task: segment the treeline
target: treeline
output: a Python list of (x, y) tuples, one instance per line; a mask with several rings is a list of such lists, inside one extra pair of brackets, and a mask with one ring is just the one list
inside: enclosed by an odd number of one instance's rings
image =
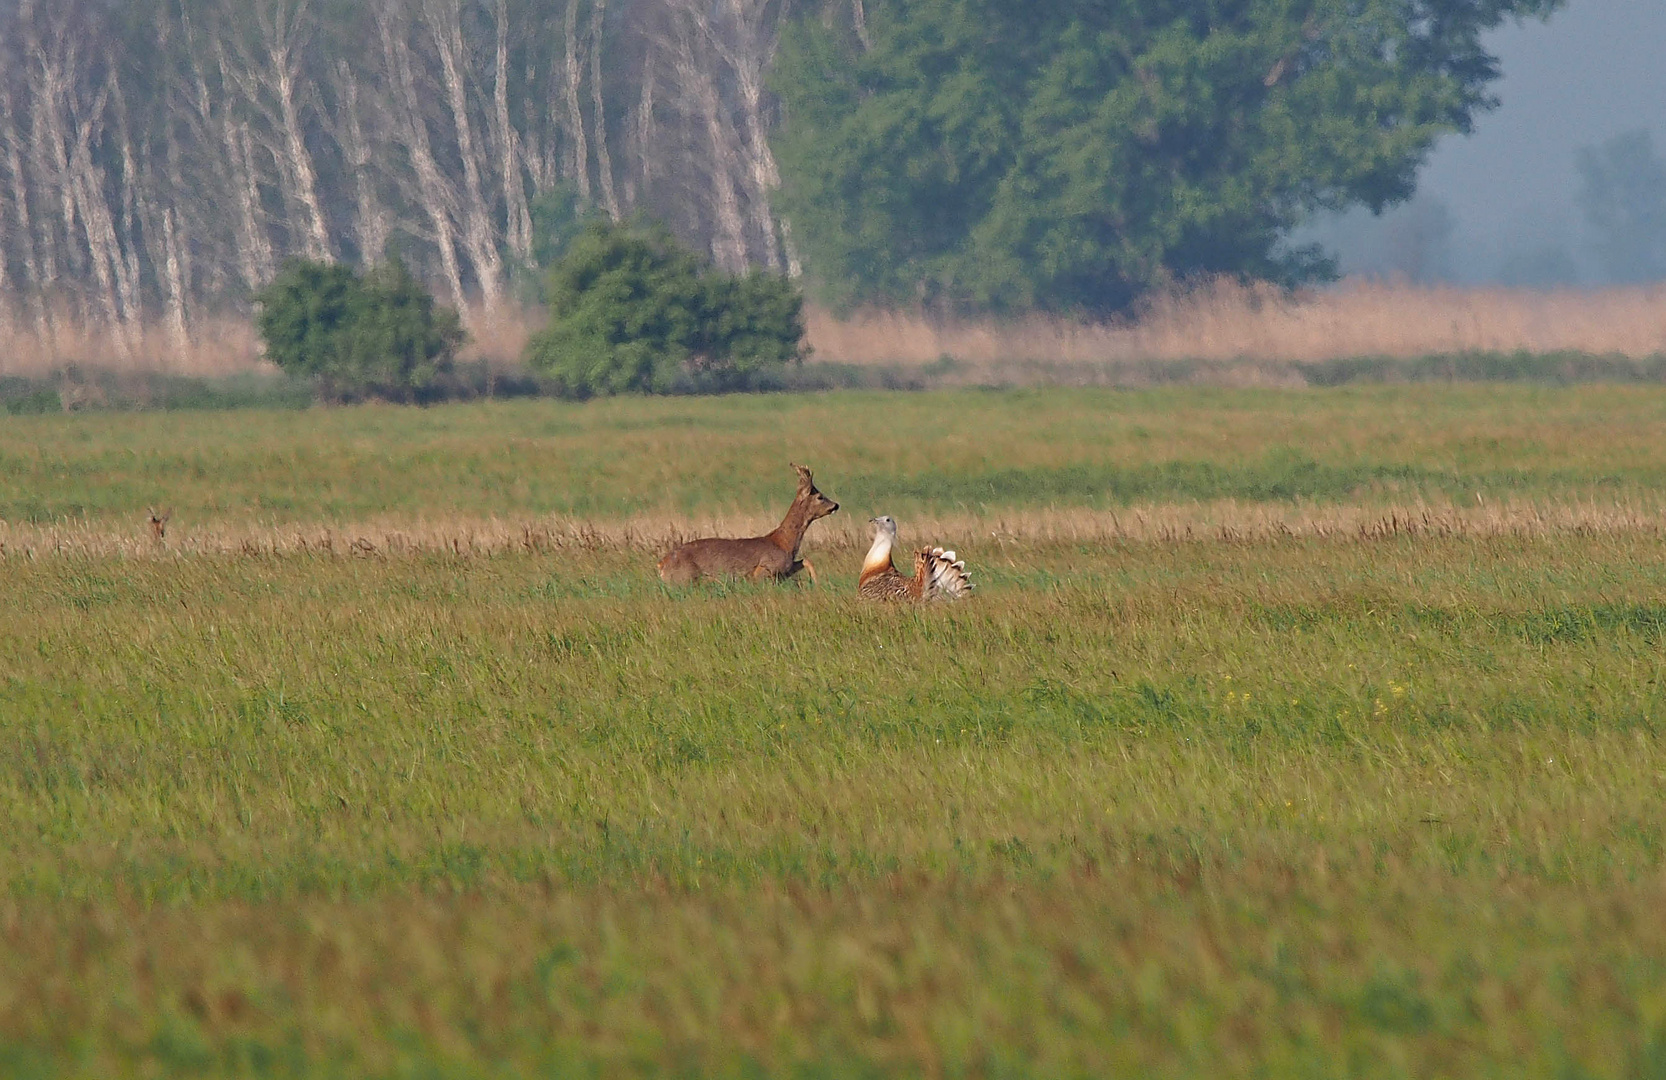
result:
[(375, 265), (395, 255), (459, 308), (467, 297), (488, 309), (505, 301), (540, 260), (537, 237), (562, 236), (584, 213), (659, 219), (723, 267), (791, 267), (796, 255), (771, 201), (778, 174), (766, 135), (774, 122), (764, 78), (777, 44), (787, 0), (3, 0), (0, 4), (0, 291), (7, 317), (46, 325), (60, 317), (126, 327), (159, 319), (181, 332), (206, 312), (243, 308), (289, 256)]
[(58, 316), (124, 328), (158, 320), (180, 332), (206, 313), (243, 308), (289, 257), (375, 266), (395, 256), (451, 306), (489, 310), (513, 297), (586, 216), (654, 219), (721, 269), (799, 270), (824, 301), (966, 311), (1120, 313), (1151, 292), (1212, 275), (1295, 284), (1330, 272), (1324, 251), (1287, 246), (1291, 231), (1318, 210), (1388, 206), (1412, 195), (1418, 166), (1440, 135), (1469, 130), (1500, 73), (1481, 36), (1507, 18), (1549, 14), (1562, 0), (774, 0), (0, 0), (0, 292), (12, 317), (46, 327)]

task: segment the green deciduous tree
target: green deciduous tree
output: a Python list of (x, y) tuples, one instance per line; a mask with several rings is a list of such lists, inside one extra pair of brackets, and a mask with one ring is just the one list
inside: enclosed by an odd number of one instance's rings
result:
[(802, 297), (794, 282), (762, 270), (736, 276), (713, 269), (682, 247), (664, 229), (621, 226), (595, 221), (573, 240), (547, 280), (551, 325), (529, 341), (526, 357), (531, 365), (554, 376), (564, 394), (581, 397), (631, 392), (666, 393), (681, 387), (718, 389), (745, 386), (753, 377), (800, 358), (803, 333)]
[(782, 203), (820, 293), (833, 304), (920, 302), (1000, 311), (1033, 308), (1107, 313), (1124, 309), (1146, 290), (1193, 276), (1227, 274), (1295, 283), (1331, 272), (1321, 251), (1284, 247), (1285, 233), (1314, 211), (1363, 204), (1377, 209), (1410, 196), (1417, 168), (1438, 135), (1468, 130), (1499, 70), (1479, 36), (1508, 17), (1549, 14), (1558, 0), (1058, 0), (886, 0), (868, 5), (867, 43), (813, 18), (795, 23), (784, 40), (774, 80), (786, 114), (776, 145), (784, 179)]

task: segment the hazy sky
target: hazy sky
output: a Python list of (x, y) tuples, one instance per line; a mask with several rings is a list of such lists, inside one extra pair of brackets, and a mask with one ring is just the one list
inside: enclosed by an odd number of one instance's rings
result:
[[(1454, 221), (1446, 260), (1448, 276), (1466, 280), (1494, 280), (1509, 254), (1551, 245), (1565, 245), (1587, 274), (1594, 272), (1585, 257), (1577, 204), (1576, 149), (1640, 127), (1652, 131), (1657, 154), (1666, 157), (1666, 0), (1573, 0), (1547, 22), (1506, 23), (1487, 42), (1501, 61), (1503, 77), (1495, 86), (1501, 107), (1480, 117), (1472, 136), (1446, 138), (1434, 151), (1420, 181), (1420, 198), (1443, 203)], [(1373, 264), (1385, 242), (1381, 225), (1353, 220), (1342, 227), (1320, 230), (1320, 236), (1341, 250), (1345, 269)]]

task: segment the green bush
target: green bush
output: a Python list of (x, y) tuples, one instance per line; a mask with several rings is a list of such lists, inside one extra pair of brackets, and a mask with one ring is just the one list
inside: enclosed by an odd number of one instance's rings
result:
[(314, 378), (326, 397), (380, 396), (410, 401), (447, 371), (464, 336), (456, 311), (436, 304), (426, 289), (396, 260), (360, 275), (344, 265), (294, 260), (255, 298), (261, 309), (256, 322), (269, 360), (289, 374)]
[(637, 228), (601, 222), (589, 225), (572, 243), (548, 276), (547, 297), (552, 324), (529, 341), (525, 355), (529, 365), (552, 376), (559, 392), (572, 397), (693, 390), (742, 389), (756, 384), (759, 377), (803, 357), (802, 296), (796, 284), (778, 275), (756, 272), (736, 276), (717, 271), (680, 246), (664, 228)]

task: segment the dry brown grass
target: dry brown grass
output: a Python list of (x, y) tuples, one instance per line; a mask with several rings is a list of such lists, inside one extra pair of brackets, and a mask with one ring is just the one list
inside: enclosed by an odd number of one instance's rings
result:
[[(1370, 542), (1392, 536), (1513, 537), (1660, 535), (1666, 518), (1666, 503), (1517, 501), (1464, 506), (1426, 502), (1384, 506), (1286, 504), (1219, 500), (1202, 502), (1144, 504), (1113, 511), (1082, 509), (1037, 509), (988, 514), (917, 515), (903, 523), (905, 541), (949, 545), (1001, 560), (1008, 544), (1239, 543), (1304, 538), (1347, 543)], [(564, 551), (629, 551), (651, 557), (694, 537), (755, 535), (772, 524), (760, 515), (683, 516), (649, 515), (602, 521), (554, 515), (486, 518), (461, 515), (420, 518), (390, 515), (349, 523), (304, 522), (276, 525), (227, 522), (171, 521), (165, 542), (154, 539), (146, 515), (136, 513), (129, 527), (107, 521), (35, 525), (0, 521), (0, 558), (147, 558), (306, 555), (379, 558), (435, 555), (485, 557), (513, 553), (559, 554)], [(806, 540), (805, 551), (832, 553), (840, 567), (866, 549), (870, 539), (865, 522), (853, 517), (820, 521)]]
[(139, 374), (155, 373), (205, 377), (219, 377), (247, 373), (269, 373), (276, 370), (262, 360), (257, 336), (251, 321), (231, 315), (204, 320), (182, 337), (159, 323), (113, 330), (61, 314), (49, 319), (45, 328), (16, 320), (0, 320), (0, 376), (47, 378), (71, 368)]
[(494, 311), (476, 310), (471, 312), (467, 324), (468, 338), (459, 354), (459, 359), (468, 362), (485, 362), (496, 368), (506, 369), (519, 367), (528, 339), (544, 325), (545, 317), (541, 310), (509, 301)]
[[(1142, 381), (1134, 369), (1182, 362), (1203, 363), (1193, 381), (1242, 385), (1279, 385), (1302, 381), (1287, 364), (1366, 356), (1405, 358), (1471, 352), (1574, 352), (1642, 359), (1666, 354), (1666, 285), (1595, 290), (1427, 287), (1360, 279), (1333, 289), (1290, 295), (1269, 286), (1246, 286), (1228, 281), (1156, 298), (1133, 320), (1098, 324), (1039, 315), (1012, 320), (927, 318), (917, 314), (867, 310), (842, 319), (814, 306), (807, 313), (808, 342), (819, 361), (862, 366), (925, 367), (948, 355), (959, 363), (954, 371), (933, 375), (934, 384)], [(43, 333), (17, 319), (0, 325), (0, 376), (45, 377), (68, 368), (207, 376), (269, 371), (249, 321), (226, 315), (203, 323), (182, 340), (161, 326), (131, 328), (120, 335), (63, 316)], [(542, 324), (540, 311), (510, 303), (493, 312), (472, 311), (463, 359), (507, 370), (516, 367), (528, 339)]]
[[(124, 373), (215, 377), (251, 373), (272, 374), (277, 370), (263, 360), (259, 338), (250, 319), (229, 314), (203, 320), (182, 336), (158, 322), (115, 331), (60, 311), (48, 319), (44, 329), (33, 321), (15, 317), (0, 319), (0, 376), (46, 378), (70, 368)], [(494, 312), (473, 311), (469, 320), (469, 338), (459, 357), (465, 361), (485, 361), (497, 367), (516, 367), (528, 337), (541, 326), (541, 313), (511, 303)]]
[(1412, 357), (1462, 352), (1569, 351), (1642, 358), (1666, 353), (1666, 287), (1542, 291), (1496, 288), (1425, 287), (1354, 279), (1335, 289), (1289, 295), (1271, 287), (1225, 282), (1156, 299), (1133, 321), (1098, 325), (1038, 316), (1004, 322), (929, 320), (916, 315), (869, 311), (841, 320), (820, 309), (809, 312), (809, 338), (818, 359), (849, 364), (926, 365), (946, 355), (982, 370), (1024, 361), (1071, 365), (1183, 361), (1313, 361), (1362, 356)]

